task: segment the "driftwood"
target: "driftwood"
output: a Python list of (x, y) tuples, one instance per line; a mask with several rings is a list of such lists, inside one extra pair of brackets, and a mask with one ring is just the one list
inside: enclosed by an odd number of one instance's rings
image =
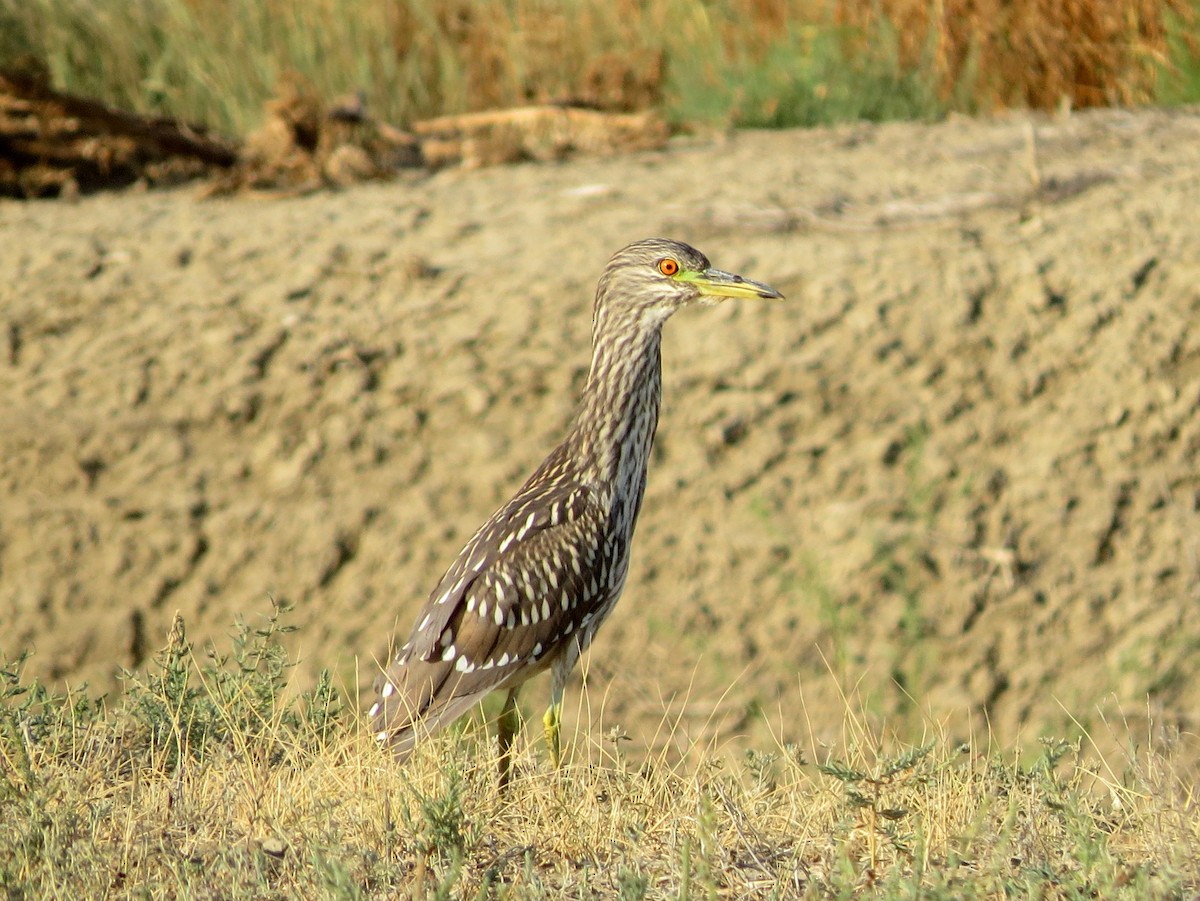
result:
[(575, 155), (608, 156), (631, 151), (661, 148), (667, 142), (668, 130), (661, 118), (652, 113), (615, 114), (586, 109), (557, 106), (537, 106), (441, 117), (416, 123), (412, 128), (419, 139), (425, 163), (433, 167), (456, 165), (472, 168), (526, 160), (549, 161)]
[(413, 135), (369, 116), (363, 95), (350, 95), (325, 104), (304, 78), (295, 73), (287, 73), (280, 79), (276, 97), (264, 104), (264, 124), (247, 137), (236, 165), (210, 182), (202, 191), (203, 196), (246, 192), (301, 194), (329, 187), (343, 187), (361, 181), (392, 176), (400, 169), (422, 165), (419, 143)]
[(237, 146), (197, 127), (168, 118), (137, 115), (55, 90), (42, 70), (33, 64), (22, 68), (0, 72), (0, 194), (23, 197), (41, 196), (126, 186), (140, 180), (159, 183), (181, 180), (233, 165), (237, 160)]
[(264, 124), (239, 144), (169, 118), (138, 115), (53, 89), (44, 66), (26, 61), (21, 67), (0, 72), (0, 196), (39, 197), (123, 187), (138, 182), (161, 184), (196, 178), (207, 178), (202, 196), (240, 192), (299, 193), (395, 175), (402, 168), (478, 167), (527, 160), (556, 160), (575, 155), (609, 155), (664, 146), (669, 133), (665, 124), (655, 113), (614, 113), (563, 105), (547, 105), (443, 117), (415, 123), (412, 134), (371, 117), (360, 94), (325, 104), (303, 78), (293, 73), (281, 78), (277, 96), (265, 105)]

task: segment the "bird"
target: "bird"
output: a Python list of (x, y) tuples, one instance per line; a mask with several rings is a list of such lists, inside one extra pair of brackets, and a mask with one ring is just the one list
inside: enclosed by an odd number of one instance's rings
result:
[(647, 482), (647, 470), (661, 403), (661, 330), (670, 315), (692, 305), (712, 305), (729, 298), (783, 299), (771, 286), (713, 268), (701, 251), (675, 240), (652, 238), (634, 242), (614, 254), (599, 279), (594, 302), (590, 370), (568, 433), (512, 497), (473, 535), (429, 595), (408, 638), (374, 680), (375, 702), (368, 712), (374, 737), (402, 763), (419, 742), (448, 726), (494, 690), (508, 691), (497, 723), (500, 788), (510, 781), (513, 739), (521, 727), (517, 693), (527, 679), (550, 669), (550, 702), (542, 721), (553, 768), (561, 766), (560, 726), (562, 701), (568, 676), (621, 595), (629, 571), (631, 542)]

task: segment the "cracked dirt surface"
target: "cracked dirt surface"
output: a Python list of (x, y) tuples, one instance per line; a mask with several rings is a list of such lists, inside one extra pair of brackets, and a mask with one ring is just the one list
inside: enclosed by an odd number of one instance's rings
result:
[[(301, 680), (329, 665), (349, 690), (368, 681), (394, 627), (404, 628), (463, 542), (560, 437), (585, 374), (594, 281), (611, 252), (635, 238), (661, 233), (697, 244), (716, 264), (774, 284), (789, 300), (687, 312), (669, 323), (664, 340), (665, 405), (627, 592), (589, 657), (586, 695), (571, 687), (566, 724), (599, 732), (619, 723), (638, 747), (672, 742), (834, 741), (842, 734), (842, 691), (916, 742), (928, 717), (960, 736), (989, 729), (1004, 743), (1070, 731), (1070, 715), (1102, 734), (1100, 718), (1195, 731), (1200, 689), (1200, 121), (1194, 112), (1149, 111), (739, 134), (727, 141), (681, 140), (664, 152), (615, 159), (456, 172), (298, 199), (197, 201), (191, 190), (0, 206), (0, 652), (34, 649), (33, 673), (105, 689), (160, 648), (177, 609), (198, 641), (228, 633), (237, 615), (256, 621), (274, 596), (294, 603)], [(535, 684), (525, 703), (540, 709), (546, 687)]]

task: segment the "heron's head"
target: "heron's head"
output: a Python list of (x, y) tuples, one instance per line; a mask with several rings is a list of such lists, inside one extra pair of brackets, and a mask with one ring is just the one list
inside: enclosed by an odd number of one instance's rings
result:
[(701, 252), (686, 244), (668, 239), (651, 238), (628, 245), (613, 256), (599, 282), (596, 301), (597, 320), (611, 311), (623, 320), (630, 315), (644, 323), (660, 323), (678, 309), (694, 304), (715, 304), (727, 298), (783, 298), (777, 290), (739, 275), (712, 268), (708, 260)]

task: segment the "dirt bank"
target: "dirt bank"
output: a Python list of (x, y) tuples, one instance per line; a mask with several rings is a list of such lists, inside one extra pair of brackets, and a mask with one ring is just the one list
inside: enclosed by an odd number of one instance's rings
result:
[(925, 715), (960, 735), (989, 728), (1004, 742), (1067, 731), (1070, 713), (1102, 735), (1097, 707), (1144, 735), (1144, 721), (1194, 732), (1200, 697), (1200, 118), (1152, 111), (740, 134), (726, 141), (677, 141), (667, 151), (609, 160), (457, 171), (297, 199), (196, 201), (193, 190), (0, 205), (0, 648), (9, 656), (32, 647), (35, 673), (110, 689), (119, 667), (138, 666), (159, 648), (176, 609), (196, 640), (228, 633), (235, 616), (259, 617), (271, 595), (295, 603), (303, 676), (329, 665), (351, 690), (414, 611), (466, 538), (561, 436), (588, 363), (589, 310), (596, 277), (612, 251), (636, 238), (663, 233), (698, 245), (716, 264), (769, 282), (788, 294), (787, 303), (727, 305), (677, 316), (665, 334), (666, 401), (628, 591), (590, 656), (587, 695), (571, 690), (567, 720), (599, 731), (619, 722), (638, 745), (676, 741), (837, 740), (845, 692), (915, 742)]

